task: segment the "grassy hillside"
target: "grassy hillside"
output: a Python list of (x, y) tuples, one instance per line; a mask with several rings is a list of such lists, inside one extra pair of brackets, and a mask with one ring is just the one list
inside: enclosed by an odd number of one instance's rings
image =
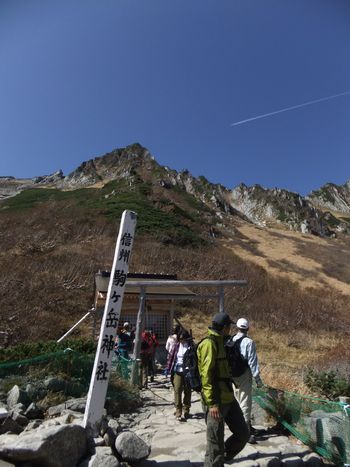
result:
[[(28, 190), (0, 204), (0, 261), (1, 331), (9, 332), (9, 344), (46, 339), (57, 339), (90, 308), (93, 300), (93, 287), (94, 275), (97, 269), (110, 269), (121, 212), (125, 209), (134, 209), (138, 214), (138, 225), (130, 271), (150, 273), (175, 273), (182, 279), (248, 279), (249, 287), (229, 290), (226, 297), (226, 309), (233, 317), (246, 316), (252, 321), (252, 334), (257, 342), (265, 380), (271, 384), (293, 388), (300, 387), (303, 369), (310, 365), (332, 365), (348, 358), (349, 317), (350, 293), (335, 287), (333, 282), (320, 281), (320, 266), (324, 267), (324, 277), (333, 277), (337, 280), (348, 271), (339, 267), (339, 258), (345, 254), (347, 245), (339, 242), (327, 243), (308, 237), (282, 235), (277, 231), (262, 240), (262, 231), (237, 219), (224, 228), (216, 225), (213, 213), (190, 195), (171, 188), (165, 189), (151, 182), (143, 182), (135, 176), (131, 183), (111, 182), (101, 188), (61, 192), (57, 190), (44, 189)], [(211, 315), (218, 308), (216, 303), (205, 301), (180, 304), (177, 313), (198, 339), (204, 334)], [(87, 336), (88, 330), (86, 325), (77, 331), (76, 336)], [(304, 258), (310, 269), (301, 267), (300, 258)], [(208, 234), (214, 231), (219, 234), (217, 239)], [(280, 255), (276, 255), (277, 244), (281, 246)]]

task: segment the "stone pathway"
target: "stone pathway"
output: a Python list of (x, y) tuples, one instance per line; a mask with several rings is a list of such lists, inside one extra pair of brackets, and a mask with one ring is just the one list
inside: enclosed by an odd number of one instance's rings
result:
[[(142, 463), (142, 467), (153, 467), (160, 465), (164, 467), (199, 467), (203, 465), (206, 441), (205, 434), (206, 430), (199, 396), (196, 392), (192, 394), (191, 418), (181, 423), (175, 419), (173, 401), (173, 390), (169, 380), (163, 376), (157, 376), (156, 381), (150, 384), (149, 389), (142, 392), (144, 406), (135, 414), (122, 415), (119, 419), (120, 424), (128, 427), (152, 447), (150, 457)], [(282, 435), (272, 428), (264, 426), (254, 426), (259, 432), (256, 445), (248, 444), (238, 456), (227, 464), (242, 467), (258, 467), (299, 466), (306, 465), (316, 467), (323, 464), (322, 459), (308, 448), (292, 437)], [(231, 432), (226, 428), (227, 436)]]

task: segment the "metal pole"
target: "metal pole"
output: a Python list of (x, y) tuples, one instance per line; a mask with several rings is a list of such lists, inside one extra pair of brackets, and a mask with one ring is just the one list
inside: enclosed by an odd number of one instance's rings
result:
[(220, 286), (218, 288), (219, 306), (219, 312), (224, 312), (224, 287)]
[(137, 359), (140, 357), (141, 343), (141, 335), (143, 330), (144, 324), (144, 312), (145, 308), (146, 296), (145, 288), (141, 286), (139, 308), (137, 318), (135, 336), (135, 342), (134, 346), (133, 359)]
[(247, 286), (247, 280), (210, 280), (206, 281), (178, 280), (146, 280), (142, 281), (136, 280), (131, 281), (126, 281), (127, 289), (132, 288), (144, 286), (145, 287), (162, 287), (181, 286), (188, 287), (186, 286), (201, 287), (234, 286)]
[(171, 300), (170, 315), (170, 320), (168, 328), (168, 335), (172, 334), (172, 332), (174, 325), (173, 326), (174, 318), (174, 307), (174, 299)]
[(75, 328), (89, 316), (94, 309), (92, 309), (84, 315), (81, 319), (60, 338), (55, 342), (59, 343), (64, 340), (67, 336), (71, 334)]
[(135, 334), (135, 339), (133, 355), (133, 360), (134, 360), (132, 368), (131, 376), (131, 380), (133, 384), (137, 384), (138, 376), (138, 366), (140, 357), (141, 347), (141, 335), (143, 330), (144, 324), (144, 315), (146, 299), (146, 295), (145, 288), (141, 286), (139, 308), (137, 318)]

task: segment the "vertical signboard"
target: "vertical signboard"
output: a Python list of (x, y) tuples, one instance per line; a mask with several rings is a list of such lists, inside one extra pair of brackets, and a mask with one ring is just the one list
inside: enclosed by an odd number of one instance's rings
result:
[(87, 400), (84, 418), (84, 426), (89, 427), (95, 432), (102, 417), (110, 374), (115, 341), (123, 299), (125, 286), (133, 242), (136, 223), (136, 213), (129, 211), (124, 211), (122, 216), (119, 233), (117, 240), (113, 263), (106, 300), (104, 312), (101, 324), (101, 328)]

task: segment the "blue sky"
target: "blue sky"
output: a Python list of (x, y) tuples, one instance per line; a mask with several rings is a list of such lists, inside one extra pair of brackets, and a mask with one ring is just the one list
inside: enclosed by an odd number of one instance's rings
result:
[(341, 97), (233, 127), (233, 122), (350, 90), (350, 2), (346, 0), (51, 0), (0, 0), (0, 174), (26, 178), (51, 173), (61, 168), (66, 175), (84, 161), (136, 141), (147, 147), (159, 163), (179, 170), (187, 168), (195, 176), (204, 175), (211, 181), (232, 188), (241, 182), (288, 189), (305, 194), (329, 181), (341, 184), (350, 178), (350, 94)]

